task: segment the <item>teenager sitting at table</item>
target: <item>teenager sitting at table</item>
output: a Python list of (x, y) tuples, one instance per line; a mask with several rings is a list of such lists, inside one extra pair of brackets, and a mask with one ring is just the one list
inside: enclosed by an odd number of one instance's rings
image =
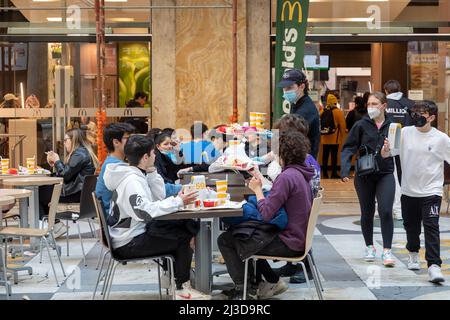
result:
[[(110, 207), (110, 201), (113, 193), (107, 189), (105, 185), (104, 178), (106, 168), (109, 164), (120, 163), (124, 163), (125, 159), (124, 147), (130, 136), (135, 132), (135, 128), (130, 123), (111, 123), (103, 130), (103, 141), (109, 153), (109, 154), (103, 164), (97, 181), (96, 190), (96, 196), (103, 201), (102, 202), (103, 208), (105, 213), (109, 213)], [(181, 191), (182, 185), (165, 184), (166, 194), (168, 196), (176, 195)]]
[(162, 131), (150, 130), (152, 131), (146, 136), (154, 141), (156, 146), (155, 155), (156, 157), (155, 162), (155, 166), (158, 172), (163, 178), (165, 183), (174, 184), (179, 179), (177, 173), (182, 169), (186, 168), (188, 165), (182, 164), (183, 159), (180, 155), (180, 146), (171, 139), (171, 134)]
[[(262, 255), (290, 257), (297, 257), (303, 255), (305, 248), (306, 232), (313, 199), (312, 191), (309, 183), (314, 175), (314, 169), (305, 164), (309, 144), (306, 137), (298, 132), (292, 131), (282, 133), (279, 142), (279, 155), (282, 171), (275, 181), (267, 198), (264, 196), (261, 179), (256, 175), (249, 183), (249, 188), (255, 192), (258, 209), (265, 223), (244, 223), (234, 227), (220, 235), (218, 239), (218, 246), (223, 256), (229, 273), (235, 284), (234, 294), (230, 295), (230, 299), (238, 299), (242, 297), (244, 284), (244, 274), (245, 270), (244, 259), (255, 254)], [(257, 288), (249, 284), (249, 294), (264, 299), (283, 293), (288, 289), (287, 285), (271, 268), (268, 262), (264, 260), (258, 260), (257, 269), (264, 277), (265, 281), (259, 283)], [(286, 227), (282, 232), (275, 226), (268, 224), (283, 206), (287, 212), (288, 222)], [(255, 232), (250, 231), (253, 227)]]
[(190, 128), (192, 140), (189, 142), (181, 144), (181, 154), (183, 157), (183, 163), (190, 166), (182, 170), (181, 169), (181, 173), (186, 172), (207, 172), (210, 164), (214, 162), (217, 158), (218, 154), (212, 143), (206, 139), (207, 135), (208, 127), (204, 123), (200, 122), (195, 122)]
[[(59, 200), (60, 203), (79, 203), (82, 189), (85, 177), (94, 174), (99, 164), (98, 160), (90, 145), (81, 129), (76, 128), (67, 131), (64, 137), (64, 145), (67, 155), (65, 161), (61, 161), (59, 155), (51, 150), (47, 155), (47, 160), (50, 166), (55, 168), (56, 172), (56, 176), (63, 178), (63, 186), (62, 193)], [(53, 186), (41, 186), (39, 189), (39, 211), (40, 219), (48, 215), (49, 209), (48, 204), (51, 200)], [(54, 232), (56, 238), (67, 232), (67, 227), (59, 220), (54, 227)]]
[(107, 218), (111, 236), (113, 249), (118, 257), (128, 259), (169, 254), (173, 255), (175, 259), (175, 271), (176, 295), (178, 299), (193, 299), (206, 296), (190, 287), (190, 273), (192, 257), (192, 250), (190, 246), (190, 241), (197, 231), (189, 229), (189, 224), (167, 223), (171, 221), (157, 221), (156, 218), (176, 212), (193, 202), (197, 196), (196, 192), (185, 194), (181, 193), (175, 197), (165, 198), (165, 189), (163, 180), (154, 167), (155, 155), (155, 146), (153, 141), (146, 136), (136, 135), (129, 138), (124, 150), (130, 165), (122, 163), (108, 165), (105, 174), (105, 186), (113, 192), (110, 214)]

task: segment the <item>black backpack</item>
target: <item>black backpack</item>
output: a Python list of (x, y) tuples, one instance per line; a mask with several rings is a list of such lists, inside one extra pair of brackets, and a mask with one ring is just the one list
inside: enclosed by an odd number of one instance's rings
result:
[(331, 108), (326, 108), (323, 112), (321, 116), (321, 134), (324, 135), (330, 135), (335, 133), (336, 131), (336, 127), (333, 114), (333, 110), (337, 107), (333, 107)]

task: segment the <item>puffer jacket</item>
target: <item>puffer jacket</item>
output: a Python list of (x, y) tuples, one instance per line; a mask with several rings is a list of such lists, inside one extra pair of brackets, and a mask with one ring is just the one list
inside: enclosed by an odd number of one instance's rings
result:
[(60, 160), (55, 163), (56, 175), (63, 178), (63, 186), (62, 195), (67, 196), (81, 192), (83, 185), (85, 177), (89, 175), (93, 175), (95, 172), (95, 168), (92, 160), (87, 149), (83, 147), (78, 147), (72, 154), (67, 164), (65, 164)]

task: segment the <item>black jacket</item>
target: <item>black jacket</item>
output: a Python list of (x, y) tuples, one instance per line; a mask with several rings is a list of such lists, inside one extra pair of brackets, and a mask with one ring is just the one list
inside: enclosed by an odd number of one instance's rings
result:
[(312, 100), (309, 96), (305, 95), (291, 108), (291, 113), (298, 115), (304, 118), (308, 122), (309, 126), (308, 138), (309, 138), (311, 145), (311, 150), (310, 154), (316, 159), (319, 151), (320, 137), (320, 118), (319, 113), (316, 106)]
[(55, 163), (56, 173), (57, 177), (63, 177), (63, 186), (62, 195), (66, 196), (74, 194), (81, 192), (84, 182), (85, 176), (92, 175), (95, 173), (95, 168), (87, 149), (83, 147), (78, 147), (72, 154), (67, 164), (65, 164), (60, 160)]
[(403, 97), (399, 100), (387, 99), (388, 105), (386, 111), (387, 115), (391, 118), (392, 123), (400, 123), (403, 127), (412, 125), (413, 123), (408, 111), (414, 106), (414, 101)]
[(188, 165), (180, 164), (175, 164), (167, 155), (163, 154), (158, 150), (155, 150), (155, 166), (157, 170), (158, 174), (160, 174), (164, 180), (165, 183), (173, 184), (179, 179), (177, 175), (178, 171), (185, 168), (189, 167)]
[(388, 174), (393, 173), (394, 169), (393, 157), (385, 158), (381, 157), (380, 151), (383, 146), (385, 137), (388, 137), (389, 127), (392, 122), (388, 117), (379, 130), (374, 121), (367, 116), (366, 116), (360, 121), (356, 122), (348, 135), (341, 152), (341, 178), (349, 177), (352, 157), (359, 151), (362, 146), (367, 146), (369, 153), (374, 153), (378, 151), (376, 158), (378, 164), (379, 170), (376, 174)]
[(256, 254), (272, 242), (281, 231), (277, 226), (263, 222), (251, 220), (252, 221), (247, 221), (232, 227), (229, 231), (236, 240), (236, 244), (235, 244), (237, 252), (242, 261)]
[(347, 130), (349, 130), (350, 131), (355, 123), (360, 120), (366, 115), (367, 115), (367, 109), (362, 109), (360, 110), (356, 109), (352, 109), (348, 114), (346, 118), (346, 124)]

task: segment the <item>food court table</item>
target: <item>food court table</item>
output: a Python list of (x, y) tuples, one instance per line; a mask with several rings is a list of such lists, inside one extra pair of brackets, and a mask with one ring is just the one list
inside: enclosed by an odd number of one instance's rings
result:
[[(50, 177), (33, 177), (29, 177), (17, 178), (13, 178), (3, 179), (3, 186), (14, 187), (29, 190), (33, 192), (33, 196), (29, 206), (28, 216), (29, 227), (39, 229), (39, 186), (53, 185), (64, 182), (62, 178)], [(31, 248), (34, 250), (39, 247), (39, 238), (32, 238), (30, 241)]]
[(157, 218), (157, 220), (171, 220), (194, 219), (200, 219), (200, 229), (198, 235), (196, 236), (195, 249), (195, 288), (198, 290), (207, 294), (211, 293), (212, 283), (212, 254), (211, 231), (211, 225), (213, 218), (238, 217), (243, 215), (243, 208), (238, 209), (223, 209), (183, 211)]

